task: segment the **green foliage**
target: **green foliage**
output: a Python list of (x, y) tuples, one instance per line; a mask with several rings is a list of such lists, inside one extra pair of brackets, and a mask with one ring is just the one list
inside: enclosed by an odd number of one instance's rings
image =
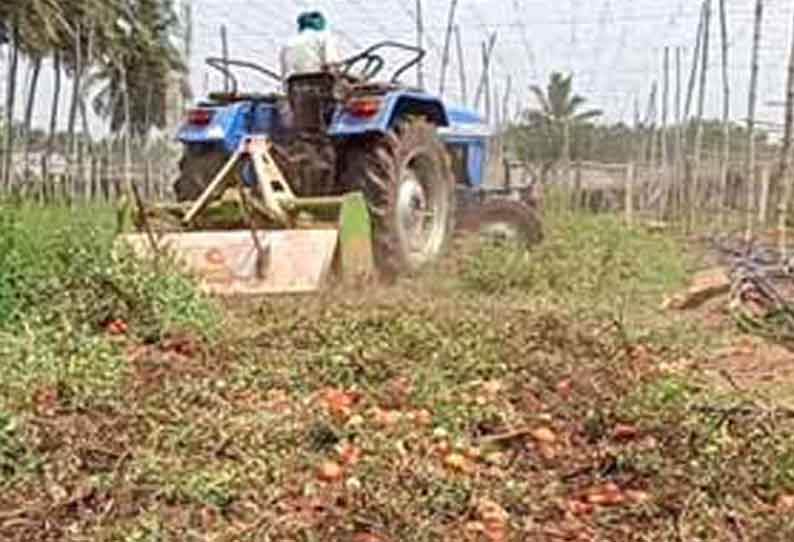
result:
[(551, 299), (560, 304), (584, 309), (589, 313), (602, 309), (613, 311), (619, 310), (623, 302), (637, 303), (643, 299), (656, 298), (658, 303), (663, 293), (679, 285), (685, 277), (681, 250), (676, 243), (667, 238), (648, 233), (642, 230), (625, 228), (616, 217), (604, 215), (566, 214), (550, 218), (547, 228), (552, 232), (546, 242), (530, 252), (516, 251), (509, 247), (486, 245), (478, 247), (462, 261), (461, 276), (464, 286), (475, 291), (493, 293), (520, 293), (529, 297)]
[(27, 470), (32, 469), (35, 465), (32, 454), (24, 442), (18, 420), (5, 411), (0, 410), (0, 489), (7, 482)]
[[(611, 163), (624, 163), (641, 159), (650, 161), (652, 154), (658, 161), (662, 155), (662, 137), (655, 137), (655, 149), (648, 143), (651, 137), (651, 131), (649, 126), (631, 127), (621, 122), (610, 124), (596, 124), (589, 122), (576, 122), (570, 126), (571, 160), (606, 162)], [(525, 162), (532, 163), (556, 163), (562, 156), (563, 134), (562, 129), (550, 127), (541, 117), (529, 115), (522, 122), (509, 126), (507, 133), (507, 147), (512, 155)], [(722, 151), (723, 133), (721, 122), (716, 120), (706, 120), (703, 124), (703, 156), (719, 156)], [(730, 144), (732, 157), (741, 157), (746, 150), (747, 129), (737, 123), (730, 126)], [(774, 154), (775, 148), (769, 141), (769, 134), (760, 129), (757, 138), (758, 151), (762, 154)], [(686, 127), (686, 151), (691, 156), (694, 152), (696, 125), (690, 122)], [(667, 149), (672, 149), (674, 133), (678, 132), (679, 126), (672, 125), (667, 128), (670, 135)]]
[(79, 332), (95, 332), (112, 319), (126, 320), (134, 333), (147, 340), (157, 340), (165, 333), (176, 328), (188, 328), (201, 333), (211, 333), (216, 322), (214, 309), (204, 296), (198, 294), (194, 284), (182, 275), (167, 269), (162, 272), (122, 251), (113, 252), (112, 214), (102, 209), (86, 210), (75, 217), (65, 210), (42, 210), (34, 208), (8, 209), (3, 212), (4, 228), (0, 236), (0, 263), (4, 270), (0, 285), (0, 326), (13, 329), (34, 321), (44, 326), (67, 322)]
[(113, 215), (108, 208), (84, 209), (72, 212), (66, 209), (5, 206), (0, 213), (0, 270), (0, 357), (3, 369), (0, 387), (4, 399), (17, 403), (29, 403), (31, 390), (41, 385), (58, 389), (62, 400), (76, 404), (87, 399), (106, 399), (112, 395), (124, 377), (125, 366), (119, 352), (105, 337), (105, 326), (116, 319), (127, 322), (129, 336), (144, 341), (156, 341), (171, 331), (188, 331), (209, 337), (218, 329), (219, 319), (216, 307), (197, 290), (190, 280), (171, 270), (159, 270), (122, 252), (113, 254)]

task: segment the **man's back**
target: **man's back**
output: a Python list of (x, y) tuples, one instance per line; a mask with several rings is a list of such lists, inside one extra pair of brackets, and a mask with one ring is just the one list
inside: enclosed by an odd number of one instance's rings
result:
[(321, 71), (325, 65), (339, 60), (339, 54), (333, 38), (327, 30), (320, 31), (308, 31), (302, 32), (290, 39), (282, 51), (281, 55), (282, 73), (285, 81), (291, 76), (298, 73), (309, 73)]

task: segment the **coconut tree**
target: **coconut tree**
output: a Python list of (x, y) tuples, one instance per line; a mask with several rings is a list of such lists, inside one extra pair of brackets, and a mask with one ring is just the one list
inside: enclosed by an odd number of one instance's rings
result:
[(97, 89), (92, 105), (96, 113), (108, 119), (112, 131), (117, 131), (126, 123), (125, 99), (118, 99), (126, 84), (129, 104), (130, 128), (135, 135), (144, 135), (152, 126), (163, 127), (166, 121), (166, 99), (169, 80), (174, 73), (184, 72), (185, 68), (181, 53), (173, 39), (180, 28), (172, 0), (137, 0), (134, 14), (128, 13), (118, 21), (113, 33), (116, 44), (103, 59), (99, 68), (92, 76), (90, 84)]
[(539, 107), (529, 111), (530, 116), (540, 120), (547, 126), (551, 136), (556, 134), (561, 142), (561, 156), (566, 163), (570, 161), (571, 155), (571, 132), (572, 126), (601, 116), (603, 112), (597, 109), (582, 110), (587, 102), (585, 98), (573, 92), (573, 74), (566, 76), (558, 72), (553, 72), (545, 90), (537, 85), (533, 85), (529, 88), (538, 102)]
[(543, 180), (551, 168), (562, 159), (568, 164), (571, 158), (572, 140), (577, 128), (602, 115), (602, 110), (586, 109), (587, 99), (573, 92), (573, 76), (553, 72), (545, 89), (535, 85), (530, 87), (537, 104), (522, 113), (522, 123), (512, 131), (515, 150), (527, 162), (537, 162), (541, 164), (540, 176)]

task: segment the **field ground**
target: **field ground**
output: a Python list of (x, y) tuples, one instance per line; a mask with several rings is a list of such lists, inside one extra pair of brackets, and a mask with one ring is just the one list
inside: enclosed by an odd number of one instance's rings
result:
[(6, 209), (0, 217), (0, 435), (0, 539), (19, 541), (462, 541), (788, 541), (794, 539), (794, 434), (791, 354), (780, 347), (740, 335), (719, 302), (690, 313), (660, 310), (664, 297), (682, 288), (702, 259), (695, 249), (663, 235), (627, 229), (612, 217), (562, 214), (548, 218), (548, 240), (531, 255), (461, 243), (448, 260), (414, 280), (365, 292), (337, 290), (315, 297), (220, 302), (201, 297), (186, 279), (108, 254), (113, 214), (101, 209), (80, 213), (80, 225), (64, 211), (29, 212)]

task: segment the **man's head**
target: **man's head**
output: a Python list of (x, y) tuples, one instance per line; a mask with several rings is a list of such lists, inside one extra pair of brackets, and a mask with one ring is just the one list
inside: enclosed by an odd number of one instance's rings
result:
[(326, 29), (326, 21), (324, 16), (318, 11), (314, 11), (310, 12), (305, 12), (300, 15), (297, 20), (298, 28), (300, 32), (307, 30), (321, 31)]

